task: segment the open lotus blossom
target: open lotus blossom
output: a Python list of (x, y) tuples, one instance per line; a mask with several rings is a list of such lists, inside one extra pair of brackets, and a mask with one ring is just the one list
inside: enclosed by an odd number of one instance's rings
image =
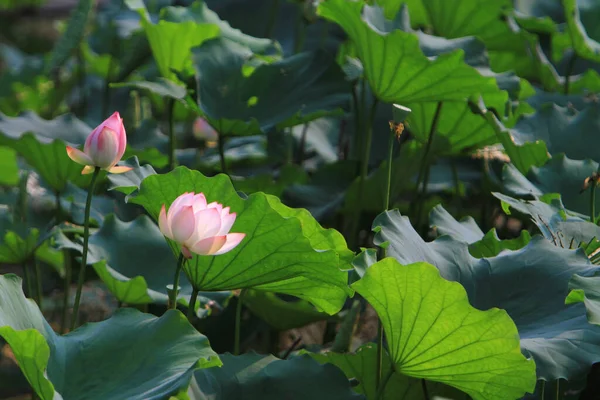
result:
[(166, 237), (177, 242), (182, 245), (182, 253), (188, 259), (192, 257), (192, 253), (203, 255), (219, 255), (228, 252), (237, 246), (245, 238), (245, 233), (228, 233), (236, 220), (236, 213), (230, 213), (230, 208), (216, 202), (208, 204), (203, 193), (186, 192), (178, 197), (171, 205), (167, 213), (165, 205), (162, 206), (159, 217), (159, 228)]
[(126, 134), (122, 119), (119, 113), (115, 112), (108, 118), (92, 131), (90, 135), (86, 139), (83, 151), (77, 149), (69, 146), (66, 148), (68, 156), (74, 161), (85, 166), (81, 174), (88, 174), (93, 172), (96, 166), (113, 173), (122, 173), (133, 169), (125, 166), (116, 166), (125, 152), (126, 144)]

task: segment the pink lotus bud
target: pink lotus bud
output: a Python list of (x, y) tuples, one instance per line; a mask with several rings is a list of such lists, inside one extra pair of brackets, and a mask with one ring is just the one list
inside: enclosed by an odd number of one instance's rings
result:
[(193, 135), (197, 138), (209, 142), (218, 141), (218, 135), (214, 128), (203, 118), (200, 117), (195, 120), (193, 127)]
[(126, 134), (122, 119), (117, 111), (113, 114), (92, 131), (85, 141), (84, 152), (67, 145), (67, 155), (74, 161), (85, 166), (81, 174), (88, 174), (94, 171), (94, 167), (99, 167), (112, 173), (122, 173), (133, 169), (125, 166), (116, 166), (125, 152), (126, 144)]
[(182, 252), (187, 259), (191, 258), (193, 253), (201, 255), (219, 255), (228, 252), (237, 246), (245, 238), (245, 233), (228, 233), (236, 220), (236, 213), (230, 213), (230, 208), (215, 202), (208, 204), (203, 193), (196, 194), (187, 192), (176, 198), (169, 208), (167, 213), (165, 205), (162, 206), (159, 217), (159, 228), (166, 237), (177, 242), (182, 245)]

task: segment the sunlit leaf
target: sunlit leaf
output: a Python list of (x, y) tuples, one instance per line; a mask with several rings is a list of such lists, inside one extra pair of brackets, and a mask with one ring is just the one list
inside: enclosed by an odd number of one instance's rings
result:
[[(377, 361), (377, 348), (371, 344), (362, 345), (355, 353), (341, 353), (329, 352), (324, 354), (314, 353), (307, 353), (320, 363), (331, 363), (341, 369), (346, 375), (348, 379), (356, 379), (359, 384), (354, 388), (357, 392), (365, 395), (367, 399), (375, 399), (377, 391), (376, 377), (373, 371)], [(441, 398), (464, 399), (467, 395), (451, 387), (435, 382), (426, 382), (428, 398), (423, 391), (423, 383), (421, 379), (417, 379), (394, 372), (387, 384), (381, 400), (426, 400), (430, 398)], [(391, 367), (391, 359), (385, 351), (382, 366), (382, 376), (386, 377)]]
[(419, 48), (419, 41), (417, 35), (396, 29), (392, 31), (381, 31), (384, 13), (361, 2), (348, 2), (344, 0), (330, 0), (319, 5), (319, 15), (340, 25), (356, 45), (358, 55), (363, 64), (369, 85), (379, 100), (390, 103), (406, 104), (410, 103), (461, 100), (471, 95), (498, 91), (495, 80), (481, 75), (473, 68), (464, 63), (462, 51), (457, 51), (442, 55), (433, 60), (428, 59)]
[[(406, 217), (402, 217), (396, 210), (380, 214), (373, 223), (376, 230), (375, 243), (379, 245), (387, 244), (387, 254), (403, 264), (408, 264), (422, 261), (435, 265), (444, 278), (461, 283), (466, 290), (471, 304), (478, 309), (485, 310), (494, 307), (504, 309), (516, 324), (521, 340), (521, 348), (524, 354), (532, 356), (536, 363), (538, 379), (553, 380), (560, 378), (571, 379), (586, 373), (592, 364), (600, 360), (600, 328), (589, 324), (586, 319), (583, 305), (565, 306), (564, 300), (568, 292), (567, 287), (569, 279), (575, 274), (588, 276), (598, 271), (598, 267), (591, 264), (583, 250), (570, 250), (561, 248), (540, 237), (534, 237), (527, 246), (516, 251), (505, 251), (494, 257), (477, 259), (469, 254), (468, 243), (448, 236), (443, 236), (430, 243), (425, 242), (414, 229)], [(572, 346), (573, 341), (577, 341), (579, 346)], [(393, 307), (389, 310), (399, 310)]]
[[(304, 210), (296, 210), (286, 207), (275, 197), (258, 193), (250, 195), (246, 201), (239, 197), (228, 177), (220, 175), (210, 178), (184, 167), (180, 167), (167, 174), (149, 176), (143, 181), (140, 189), (130, 201), (143, 206), (153, 218), (157, 218), (162, 204), (169, 205), (184, 192), (203, 192), (209, 202), (218, 201), (237, 213), (237, 219), (230, 232), (241, 232), (247, 234), (241, 244), (226, 254), (215, 256), (196, 256), (187, 263), (185, 268), (193, 283), (201, 291), (214, 291), (248, 288), (289, 294), (309, 301), (323, 311), (332, 314), (340, 310), (350, 290), (347, 285), (347, 273), (341, 269), (350, 269), (349, 260), (351, 255), (342, 236), (334, 230), (325, 230)], [(176, 257), (180, 249), (176, 243), (168, 241)]]
[(519, 335), (514, 323), (505, 311), (494, 308), (486, 311), (481, 311), (470, 306), (465, 289), (459, 283), (446, 281), (435, 267), (424, 262), (402, 265), (392, 258), (386, 258), (370, 267), (362, 279), (352, 285), (376, 310), (384, 327), (391, 357), (400, 373), (417, 378), (423, 378), (444, 383), (462, 390), (475, 399), (492, 399), (519, 398), (526, 392), (534, 392), (536, 379), (535, 363), (522, 355), (519, 346)]

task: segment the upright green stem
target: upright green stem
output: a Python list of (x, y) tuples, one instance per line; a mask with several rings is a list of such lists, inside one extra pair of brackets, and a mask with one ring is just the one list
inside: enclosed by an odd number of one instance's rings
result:
[(225, 174), (227, 174), (227, 170), (226, 163), (224, 146), (225, 144), (225, 137), (220, 132), (218, 135), (218, 148), (220, 160), (221, 172)]
[(61, 334), (65, 333), (67, 326), (67, 319), (69, 307), (70, 297), (70, 292), (72, 277), (72, 272), (71, 257), (69, 252), (67, 249), (63, 249), (63, 254), (65, 270), (64, 287), (63, 309), (62, 311), (61, 326), (60, 330)]
[(32, 262), (34, 266), (35, 275), (36, 283), (36, 301), (41, 312), (42, 308), (43, 310), (42, 300), (43, 302), (42, 280), (39, 262), (36, 260), (35, 255), (32, 258)]
[[(385, 210), (388, 210), (390, 205), (391, 182), (392, 172), (392, 165), (395, 134), (392, 128), (390, 132), (388, 144), (386, 189), (384, 200)], [(379, 388), (382, 376), (383, 353), (384, 335), (384, 330), (380, 319), (378, 319), (377, 340), (376, 388)], [(383, 248), (384, 258), (386, 257), (386, 250)]]
[(25, 286), (27, 290), (27, 295), (30, 299), (33, 295), (34, 297), (33, 290), (32, 279), (28, 264), (27, 262), (24, 262), (22, 267), (23, 269), (23, 277), (25, 282)]
[(571, 56), (567, 65), (567, 69), (566, 72), (564, 90), (566, 95), (570, 94), (569, 93), (570, 87), (570, 77), (571, 77), (575, 62), (577, 58), (577, 55), (574, 51)]
[(395, 138), (395, 134), (393, 130), (390, 130), (390, 133), (388, 143), (387, 169), (386, 186), (386, 190), (384, 200), (385, 211), (389, 209), (390, 202), (391, 188), (392, 168), (393, 154)]
[(168, 116), (168, 125), (169, 147), (169, 169), (172, 170), (176, 167), (177, 162), (176, 157), (176, 140), (174, 126), (174, 122), (175, 102), (173, 98), (169, 98), (166, 103), (167, 110)]
[(241, 322), (242, 324), (241, 318), (243, 298), (245, 293), (245, 289), (242, 289), (238, 297), (236, 308), (235, 324), (234, 343), (234, 355), (239, 355), (240, 351), (240, 342)]
[(195, 305), (197, 300), (198, 294), (199, 291), (194, 287), (193, 288), (188, 308), (187, 315), (188, 320), (191, 322), (192, 318), (195, 313)]
[(266, 34), (265, 32), (265, 37), (270, 39), (272, 38), (279, 11), (280, 5), (280, 0), (273, 0), (273, 3), (271, 7), (271, 11), (269, 15), (269, 19), (267, 25)]
[(300, 53), (304, 46), (306, 29), (305, 27), (306, 25), (304, 21), (302, 6), (304, 5), (300, 4), (299, 7), (299, 12), (298, 19), (296, 25), (296, 35), (294, 45), (294, 54)]
[(304, 124), (300, 139), (298, 152), (297, 159), (297, 164), (301, 166), (303, 162), (305, 156), (305, 152), (306, 140), (309, 124), (308, 122)]
[(392, 376), (394, 372), (394, 370), (393, 365), (392, 365), (386, 375), (381, 382), (381, 383), (378, 387), (375, 397), (375, 400), (383, 399), (385, 391), (387, 384)]
[(74, 330), (78, 323), (79, 315), (79, 309), (83, 285), (85, 278), (85, 274), (87, 263), (88, 246), (89, 236), (89, 221), (90, 217), (91, 203), (96, 182), (100, 172), (100, 167), (95, 167), (87, 195), (84, 218), (84, 238), (81, 263), (78, 280), (78, 285), (74, 305), (70, 331)]
[(429, 174), (430, 154), (433, 141), (440, 117), (443, 102), (438, 102), (433, 119), (425, 149), (425, 151), (417, 180), (416, 190), (419, 191), (419, 187), (423, 182), (423, 187), (421, 191), (421, 195), (419, 201), (414, 201), (411, 205), (411, 212), (417, 205), (418, 215), (416, 216), (417, 226), (420, 225), (420, 217), (423, 200), (426, 193)]
[(590, 222), (594, 223), (595, 225), (596, 221), (596, 217), (595, 219), (596, 214), (595, 209), (595, 202), (596, 182), (592, 180), (592, 183), (590, 187), (590, 194), (591, 192), (590, 199)]
[(429, 400), (429, 395), (427, 387), (427, 384), (425, 379), (421, 379), (421, 381), (423, 393), (424, 400)]
[(177, 305), (177, 299), (179, 284), (179, 280), (181, 272), (185, 258), (183, 253), (180, 253), (173, 281), (173, 288), (171, 292), (171, 297), (169, 303), (169, 309), (176, 309)]
[(371, 106), (364, 145), (364, 152), (361, 159), (361, 167), (359, 181), (358, 195), (353, 222), (352, 236), (351, 239), (357, 242), (360, 225), (360, 216), (361, 216), (364, 185), (367, 176), (371, 149), (371, 145), (373, 133), (373, 128), (378, 102), (375, 98)]

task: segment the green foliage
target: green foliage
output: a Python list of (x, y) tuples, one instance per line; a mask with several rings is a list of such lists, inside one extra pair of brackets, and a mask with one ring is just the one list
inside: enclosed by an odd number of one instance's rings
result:
[[(37, 303), (25, 299), (17, 276), (0, 274), (0, 334), (17, 363), (0, 361), (0, 386), (13, 398), (33, 390), (41, 399), (90, 399), (351, 398), (419, 400), (432, 399), (596, 398), (597, 371), (590, 367), (600, 361), (599, 294), (600, 260), (598, 124), (600, 83), (600, 3), (589, 0), (476, 0), (176, 1), (125, 0), (98, 4), (80, 0), (64, 23), (47, 22), (55, 3), (43, 5), (32, 23), (27, 8), (15, 8), (3, 17), (0, 87), (0, 263), (4, 270), (22, 273)], [(236, 213), (232, 232), (245, 233), (242, 243), (219, 256), (195, 256), (183, 262), (175, 304), (168, 300), (181, 248), (165, 238), (155, 222), (163, 205), (167, 207), (184, 192), (200, 192)], [(65, 146), (82, 147), (95, 126), (117, 110), (123, 119), (128, 145), (116, 148), (108, 131), (92, 143), (106, 158), (124, 150), (118, 165), (132, 168), (124, 173), (102, 173), (90, 194), (90, 175), (68, 157)], [(62, 335), (80, 302), (83, 314), (92, 322)], [(91, 234), (84, 238), (87, 211)], [(222, 356), (222, 365), (207, 339)]]
[[(231, 232), (246, 232), (244, 240), (240, 245), (228, 253), (218, 256), (195, 256), (186, 264), (185, 269), (195, 287), (204, 291), (214, 291), (247, 288), (285, 293), (306, 299), (325, 312), (333, 314), (340, 310), (346, 297), (351, 291), (346, 284), (346, 273), (342, 270), (351, 268), (344, 256), (348, 252), (342, 236), (333, 230), (325, 230), (305, 211), (296, 211), (283, 205), (274, 197), (260, 193), (251, 194), (246, 201), (240, 198), (228, 177), (221, 175), (209, 178), (181, 166), (168, 174), (148, 176), (142, 183), (140, 189), (130, 201), (143, 206), (156, 219), (163, 204), (169, 206), (182, 192), (204, 193), (209, 202), (217, 199), (238, 215)], [(180, 251), (176, 243), (170, 242), (170, 246), (176, 257)]]
[(331, 365), (321, 365), (306, 355), (288, 360), (281, 360), (273, 356), (249, 353), (241, 356), (234, 356), (230, 354), (225, 354), (221, 356), (224, 365), (220, 368), (214, 368), (196, 371), (195, 376), (198, 388), (198, 392), (201, 396), (217, 399), (227, 399), (234, 398), (241, 393), (250, 398), (258, 398), (266, 400), (286, 398), (292, 400), (299, 400), (310, 398), (317, 400), (336, 400), (359, 399), (363, 397), (352, 392), (348, 381), (338, 369)]
[(178, 311), (172, 311), (159, 318), (130, 309), (123, 309), (106, 321), (86, 325), (66, 336), (56, 335), (46, 322), (36, 305), (25, 297), (21, 289), (21, 279), (13, 275), (1, 275), (0, 283), (0, 334), (9, 344), (23, 372), (40, 398), (50, 400), (60, 396), (64, 399), (74, 399), (83, 396), (94, 399), (108, 398), (123, 399), (156, 399), (176, 393), (190, 378), (190, 373), (195, 369), (222, 365), (219, 359), (210, 347), (207, 339), (192, 328)]
[(72, 12), (65, 31), (56, 45), (47, 68), (47, 72), (54, 72), (55, 69), (61, 67), (67, 60), (71, 54), (79, 45), (84, 36), (86, 27), (87, 27), (90, 14), (94, 4), (92, 0), (79, 0), (76, 7)]
[(515, 398), (535, 389), (535, 362), (524, 358), (519, 348), (519, 335), (516, 327), (505, 311), (497, 309), (480, 311), (470, 306), (465, 290), (459, 283), (445, 281), (434, 266), (426, 263), (416, 263), (404, 266), (389, 257), (370, 267), (362, 279), (351, 285), (376, 309), (386, 333), (391, 357), (398, 371), (408, 376), (442, 382), (460, 389), (475, 399), (492, 399)]
[[(396, 211), (382, 213), (374, 222), (376, 244), (387, 246), (387, 254), (404, 265), (424, 261), (437, 267), (445, 279), (459, 282), (466, 290), (471, 304), (478, 309), (497, 307), (506, 311), (516, 324), (521, 340), (521, 350), (535, 360), (538, 379), (552, 380), (561, 377), (573, 378), (588, 370), (591, 365), (599, 359), (597, 342), (600, 332), (587, 323), (582, 305), (564, 306), (564, 299), (567, 294), (567, 284), (573, 274), (587, 275), (592, 274), (598, 269), (589, 262), (584, 252), (564, 249), (540, 237), (534, 238), (522, 250), (501, 252), (495, 257), (477, 259), (470, 255), (468, 242), (448, 236), (443, 236), (430, 243), (425, 242), (416, 232), (406, 217), (402, 216)], [(579, 346), (573, 348), (571, 340), (578, 340)], [(555, 363), (556, 356), (562, 359), (561, 363)], [(537, 282), (534, 287), (529, 282)]]

